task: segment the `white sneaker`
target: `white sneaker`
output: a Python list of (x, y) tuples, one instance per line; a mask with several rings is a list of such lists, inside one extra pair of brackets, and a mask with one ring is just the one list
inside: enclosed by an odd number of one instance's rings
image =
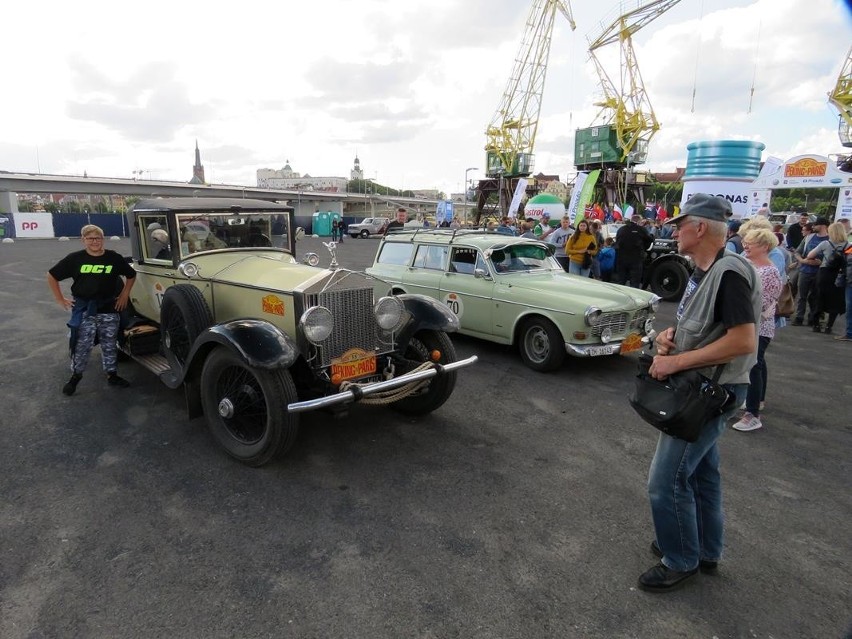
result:
[(733, 424), (732, 428), (739, 431), (746, 432), (756, 430), (762, 428), (762, 423), (760, 419), (748, 412), (746, 412), (739, 421)]

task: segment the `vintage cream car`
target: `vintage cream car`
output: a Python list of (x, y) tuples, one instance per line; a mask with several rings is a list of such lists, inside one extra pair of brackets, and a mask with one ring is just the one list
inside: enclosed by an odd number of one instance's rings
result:
[(580, 358), (615, 354), (639, 349), (653, 334), (653, 322), (659, 297), (653, 293), (567, 274), (552, 257), (553, 247), (540, 241), (481, 231), (425, 229), (391, 234), (382, 239), (372, 266), (365, 271), (376, 278), (376, 294), (425, 294), (439, 301), (459, 317), (461, 333), (505, 344), (518, 344), (524, 362), (531, 368), (542, 371), (552, 370), (561, 366), (566, 354)]
[(184, 387), (190, 417), (204, 415), (215, 440), (231, 455), (246, 464), (261, 465), (289, 448), (297, 436), (299, 412), (323, 408), (340, 411), (356, 401), (385, 403), (406, 414), (426, 414), (441, 406), (454, 391), (457, 369), (474, 362), (475, 357), (459, 361), (446, 332), (458, 330), (458, 319), (443, 305), (424, 295), (374, 296), (373, 282), (365, 274), (337, 268), (332, 246), (332, 268), (316, 268), (317, 255), (307, 256), (305, 265), (294, 258), (296, 239), (292, 207), (250, 199), (183, 198), (139, 201), (128, 214), (136, 279), (124, 351), (158, 375), (170, 388)]

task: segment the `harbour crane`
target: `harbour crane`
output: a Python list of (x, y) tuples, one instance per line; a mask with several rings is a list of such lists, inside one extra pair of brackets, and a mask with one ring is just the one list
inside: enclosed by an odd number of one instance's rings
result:
[[(625, 201), (627, 193), (629, 167), (646, 161), (648, 144), (660, 126), (650, 102), (639, 69), (632, 41), (634, 34), (677, 4), (681, 0), (651, 0), (641, 4), (636, 8), (622, 13), (609, 23), (605, 23), (599, 36), (590, 42), (589, 54), (599, 76), (604, 98), (594, 104), (601, 108), (592, 127), (577, 130), (575, 138), (575, 164), (580, 171), (599, 168), (604, 170), (603, 181), (608, 201)], [(620, 46), (619, 88), (615, 85), (596, 54), (600, 49), (616, 41)], [(645, 200), (640, 187), (636, 192), (639, 201)]]
[(569, 0), (533, 0), (526, 23), (526, 27), (511, 74), (497, 109), (486, 130), (486, 174), (489, 179), (480, 181), (478, 189), (477, 222), (489, 196), (495, 192), (499, 194), (501, 213), (505, 212), (506, 192), (511, 196), (518, 178), (530, 175), (534, 165), (533, 151), (538, 124), (550, 51), (552, 34), (557, 12), (566, 18), (572, 30), (576, 29)]
[(841, 143), (844, 147), (852, 147), (852, 46), (849, 51), (834, 88), (828, 95), (829, 101), (837, 108), (839, 115), (838, 135)]

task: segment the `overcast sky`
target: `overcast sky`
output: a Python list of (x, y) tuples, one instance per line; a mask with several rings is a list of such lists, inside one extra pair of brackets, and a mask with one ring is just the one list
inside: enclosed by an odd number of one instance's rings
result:
[[(348, 177), (356, 152), (367, 177), (396, 188), (437, 188), (446, 192), (459, 192), (468, 166), (471, 178), (483, 176), (485, 129), (497, 107), (521, 40), (531, 0), (323, 0), (269, 3), (250, 0), (229, 4), (151, 0), (146, 3), (29, 1), (3, 4), (4, 89), (0, 107), (0, 170), (131, 178), (139, 170), (144, 179), (190, 180), (197, 138), (208, 182), (255, 186), (257, 168), (281, 168), (287, 160), (300, 173)], [(832, 154), (844, 151), (837, 139), (837, 112), (826, 102), (852, 41), (849, 3), (839, 0), (684, 0), (633, 36), (639, 66), (662, 129), (652, 141), (646, 169), (663, 172), (684, 165), (688, 142), (713, 139), (753, 139), (766, 144), (765, 156), (789, 157), (804, 153)], [(591, 125), (597, 113), (596, 75), (587, 53), (588, 42), (622, 7), (635, 7), (637, 2), (574, 0), (575, 33), (558, 14), (537, 138), (535, 172), (573, 176), (574, 129)], [(604, 63), (617, 74), (618, 46), (600, 52)]]

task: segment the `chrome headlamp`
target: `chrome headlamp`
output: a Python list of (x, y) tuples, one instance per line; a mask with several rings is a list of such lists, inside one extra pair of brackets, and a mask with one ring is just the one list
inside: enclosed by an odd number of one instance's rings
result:
[(652, 311), (655, 312), (658, 310), (659, 304), (662, 298), (654, 294), (649, 301), (649, 305)]
[(599, 321), (603, 311), (597, 307), (591, 306), (586, 309), (584, 316), (585, 323), (590, 326), (596, 326)]
[(300, 326), (306, 338), (313, 344), (319, 344), (328, 338), (332, 333), (334, 326), (334, 322), (332, 314), (330, 310), (321, 306), (315, 306), (306, 310), (302, 315), (299, 321)]
[(386, 296), (379, 299), (374, 306), (374, 313), (378, 324), (383, 330), (388, 331), (397, 329), (402, 323), (404, 312), (404, 306), (401, 300), (395, 297)]

